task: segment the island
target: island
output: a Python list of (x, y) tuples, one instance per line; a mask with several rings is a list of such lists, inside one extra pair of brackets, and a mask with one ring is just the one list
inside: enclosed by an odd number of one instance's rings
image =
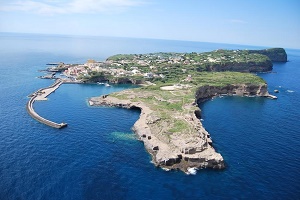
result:
[(202, 53), (167, 53), (131, 54), (122, 54), (109, 57), (105, 62), (97, 62), (91, 59), (85, 64), (68, 64), (60, 63), (47, 69), (50, 73), (57, 72), (64, 74), (64, 78), (56, 78), (65, 83), (95, 83), (99, 84), (124, 83), (141, 84), (139, 88), (131, 89), (98, 97), (93, 97), (88, 100), (91, 106), (100, 106), (119, 107), (129, 109), (139, 109), (141, 113), (139, 118), (133, 126), (134, 131), (152, 157), (152, 162), (157, 166), (167, 170), (178, 169), (188, 173), (194, 173), (196, 169), (206, 168), (221, 169), (225, 168), (224, 158), (214, 149), (212, 139), (201, 123), (201, 111), (198, 105), (199, 103), (216, 96), (230, 95), (247, 96), (258, 96), (276, 99), (276, 97), (268, 93), (266, 81), (250, 72), (268, 72), (272, 70), (272, 61), (284, 61), (282, 48), (275, 49), (259, 50), (220, 50)]

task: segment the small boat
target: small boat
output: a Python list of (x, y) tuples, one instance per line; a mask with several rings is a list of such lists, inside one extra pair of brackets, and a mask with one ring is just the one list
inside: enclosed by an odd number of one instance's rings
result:
[(106, 88), (107, 87), (109, 87), (111, 86), (107, 83), (105, 83)]
[(103, 85), (105, 84), (101, 82), (97, 82), (97, 84), (102, 85)]
[(273, 95), (270, 95), (270, 94), (266, 97), (272, 99), (277, 99), (277, 97)]

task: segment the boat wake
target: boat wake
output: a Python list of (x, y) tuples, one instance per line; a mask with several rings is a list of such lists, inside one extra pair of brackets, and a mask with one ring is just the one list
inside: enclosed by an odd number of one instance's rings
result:
[(287, 92), (292, 93), (296, 91), (291, 90), (287, 90)]

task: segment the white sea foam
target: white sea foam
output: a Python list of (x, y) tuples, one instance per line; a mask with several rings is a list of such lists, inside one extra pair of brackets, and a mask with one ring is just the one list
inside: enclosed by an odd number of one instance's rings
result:
[(188, 171), (187, 174), (196, 175), (197, 171), (197, 168), (195, 167), (191, 167), (193, 168), (188, 168), (187, 171)]

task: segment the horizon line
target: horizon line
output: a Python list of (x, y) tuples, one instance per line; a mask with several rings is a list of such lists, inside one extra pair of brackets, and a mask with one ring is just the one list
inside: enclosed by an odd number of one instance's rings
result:
[(220, 42), (204, 41), (194, 40), (176, 39), (156, 38), (137, 37), (123, 36), (113, 36), (97, 35), (79, 34), (75, 34), (55, 33), (46, 33), (26, 32), (14, 32), (4, 31), (0, 31), (0, 33), (13, 34), (18, 34), (39, 35), (60, 36), (64, 36), (87, 37), (101, 37), (116, 38), (137, 39), (156, 40), (176, 41), (189, 42), (209, 43), (216, 44), (223, 44), (236, 45), (253, 47), (270, 48), (281, 48), (295, 50), (300, 50), (300, 47), (289, 47), (273, 46), (265, 45), (267, 46), (262, 45), (250, 44), (232, 43)]

